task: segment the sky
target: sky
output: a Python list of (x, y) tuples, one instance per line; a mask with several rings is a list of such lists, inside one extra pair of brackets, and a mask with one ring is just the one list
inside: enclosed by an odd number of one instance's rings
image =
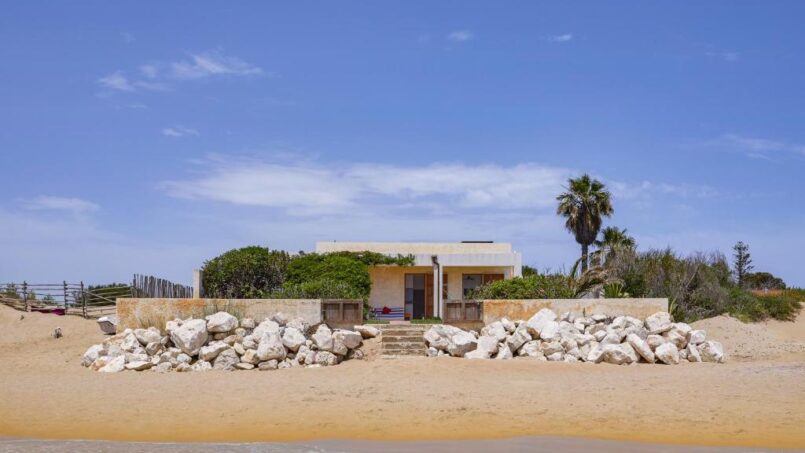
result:
[(556, 198), (570, 179), (586, 172), (603, 181), (612, 193), (615, 212), (604, 224), (627, 228), (642, 249), (672, 247), (680, 253), (719, 252), (729, 255), (735, 241), (748, 242), (756, 270), (770, 271), (792, 285), (805, 286), (802, 255), (805, 250), (805, 26), (805, 3), (797, 1), (624, 2), (474, 2), (470, 1), (308, 2), (7, 2), (0, 20), (0, 281), (129, 281), (135, 272), (190, 283), (193, 269), (228, 249), (255, 244), (288, 251), (313, 250), (316, 241), (439, 241), (488, 240), (511, 242), (526, 263), (541, 269), (568, 269), (580, 250), (556, 213)]

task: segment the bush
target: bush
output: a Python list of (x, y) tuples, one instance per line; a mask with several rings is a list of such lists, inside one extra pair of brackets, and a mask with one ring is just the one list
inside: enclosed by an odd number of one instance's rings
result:
[(292, 283), (286, 282), (282, 289), (271, 293), (266, 297), (277, 299), (365, 299), (365, 297), (360, 291), (346, 283), (327, 279), (320, 279), (301, 283)]
[(759, 295), (755, 296), (763, 308), (764, 312), (774, 319), (786, 321), (793, 321), (801, 310), (802, 304), (805, 300), (805, 290), (801, 289), (786, 289), (779, 294)]
[(206, 261), (202, 269), (203, 288), (207, 297), (216, 298), (262, 298), (275, 291), (281, 289), (286, 277), (290, 260), (289, 254), (284, 251), (272, 251), (267, 248), (255, 246), (231, 250), (213, 259)]
[(573, 298), (574, 294), (569, 277), (561, 274), (539, 274), (525, 277), (516, 277), (512, 279), (495, 281), (477, 288), (472, 293), (470, 297), (474, 299), (550, 299)]
[(318, 289), (332, 288), (336, 282), (341, 285), (344, 291), (352, 293), (360, 298), (368, 297), (371, 289), (371, 281), (367, 265), (357, 257), (343, 254), (319, 254), (313, 253), (298, 256), (293, 259), (288, 267), (287, 282), (289, 288), (302, 289), (304, 284), (309, 289), (320, 288)]
[(771, 317), (777, 319), (791, 319), (799, 309), (799, 303), (793, 293), (786, 296), (757, 296), (739, 287), (731, 280), (729, 265), (722, 254), (695, 254), (685, 257), (679, 256), (670, 249), (620, 254), (606, 264), (611, 277), (622, 280), (626, 292), (635, 297), (661, 297), (669, 299), (669, 309), (676, 320), (688, 322), (727, 313), (746, 321), (757, 321)]

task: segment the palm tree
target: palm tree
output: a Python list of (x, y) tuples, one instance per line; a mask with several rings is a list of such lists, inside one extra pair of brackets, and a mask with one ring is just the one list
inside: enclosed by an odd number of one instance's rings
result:
[(600, 249), (596, 252), (600, 254), (599, 260), (609, 261), (618, 251), (627, 250), (633, 250), (636, 246), (636, 242), (634, 238), (629, 235), (627, 229), (620, 229), (617, 227), (606, 227), (601, 232), (601, 239), (594, 242), (594, 245)]
[(588, 248), (595, 240), (600, 230), (603, 216), (610, 217), (614, 211), (610, 199), (610, 194), (605, 188), (604, 184), (597, 180), (591, 178), (587, 173), (579, 178), (568, 180), (567, 191), (557, 197), (558, 205), (557, 214), (566, 218), (565, 226), (574, 235), (576, 240), (581, 246), (581, 273), (585, 272), (588, 265)]

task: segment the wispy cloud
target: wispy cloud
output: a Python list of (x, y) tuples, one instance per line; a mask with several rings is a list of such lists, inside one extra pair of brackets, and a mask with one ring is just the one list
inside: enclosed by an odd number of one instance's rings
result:
[[(420, 166), (406, 166), (370, 163), (357, 163), (342, 165), (325, 165), (314, 162), (290, 163), (260, 160), (241, 160), (217, 159), (202, 162), (202, 176), (164, 182), (161, 187), (174, 197), (188, 199), (209, 200), (248, 206), (259, 206), (282, 209), (293, 215), (316, 215), (348, 212), (352, 215), (361, 210), (369, 212), (394, 211), (401, 209), (429, 210), (441, 213), (487, 211), (502, 212), (539, 211), (552, 212), (557, 194), (562, 191), (567, 179), (579, 173), (575, 170), (532, 163), (503, 166), (494, 164), (472, 165), (461, 163), (443, 163)], [(625, 199), (637, 199), (639, 193), (642, 202), (654, 195), (693, 196), (696, 188), (644, 182), (636, 186), (624, 183), (610, 182), (616, 189), (616, 195)]]
[(705, 53), (707, 56), (723, 60), (727, 62), (736, 62), (740, 60), (741, 56), (740, 52), (732, 51), (709, 51)]
[(226, 55), (219, 50), (190, 54), (188, 59), (170, 62), (150, 62), (141, 65), (130, 75), (123, 71), (118, 70), (98, 79), (98, 84), (103, 88), (108, 90), (125, 92), (167, 90), (176, 82), (201, 79), (218, 76), (250, 76), (271, 75), (258, 66), (246, 62), (235, 56)]
[(74, 198), (57, 196), (50, 196), (42, 195), (29, 200), (22, 200), (26, 209), (31, 210), (56, 210), (69, 211), (76, 214), (96, 211), (101, 208), (95, 203), (78, 198)]
[(179, 126), (175, 126), (173, 127), (168, 127), (161, 130), (162, 135), (170, 137), (197, 136), (199, 133), (196, 129)]
[(133, 34), (129, 32), (121, 32), (121, 37), (126, 44), (130, 44), (136, 41), (134, 34)]
[(571, 41), (574, 37), (574, 35), (570, 33), (569, 33), (564, 34), (547, 36), (545, 39), (548, 41), (558, 43), (562, 43)]
[(770, 139), (765, 138), (751, 137), (733, 133), (727, 133), (716, 139), (705, 142), (706, 145), (722, 147), (738, 151), (744, 153), (747, 157), (770, 159), (781, 154), (786, 154), (793, 153), (801, 156), (805, 156), (805, 145)]
[(192, 54), (189, 61), (182, 61), (171, 63), (171, 75), (177, 79), (196, 79), (219, 75), (239, 75), (243, 76), (254, 75), (260, 75), (264, 73), (262, 69), (233, 56), (228, 56), (216, 51), (197, 54)]
[(474, 39), (475, 36), (474, 33), (468, 30), (458, 30), (452, 32), (447, 35), (447, 39), (454, 42), (465, 42)]

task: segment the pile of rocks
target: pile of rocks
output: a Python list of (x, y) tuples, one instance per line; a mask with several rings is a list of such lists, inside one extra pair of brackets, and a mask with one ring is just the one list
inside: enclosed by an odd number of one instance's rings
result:
[(125, 370), (167, 372), (171, 371), (240, 370), (272, 370), (299, 366), (314, 367), (335, 365), (344, 360), (364, 358), (361, 348), (364, 337), (368, 338), (377, 334), (377, 329), (356, 326), (356, 331), (332, 329), (322, 323), (314, 329), (301, 319), (289, 319), (280, 313), (257, 324), (253, 319), (246, 318), (241, 320), (226, 312), (219, 312), (202, 319), (173, 320), (166, 323), (165, 335), (157, 328), (129, 329), (89, 348), (84, 355), (82, 365), (101, 372), (117, 372)]
[(484, 327), (479, 334), (473, 331), (465, 331), (450, 325), (435, 325), (425, 333), (429, 356), (449, 356), (473, 359), (510, 359), (516, 357), (529, 357), (541, 360), (553, 361), (625, 364), (641, 362), (654, 363), (677, 364), (681, 361), (723, 363), (725, 359), (721, 343), (714, 341), (706, 341), (704, 330), (695, 330), (686, 323), (673, 323), (668, 312), (658, 312), (643, 320), (628, 316), (608, 317), (603, 315), (577, 316), (572, 313), (566, 313), (559, 317), (549, 309), (543, 309), (526, 321), (511, 321), (505, 318)]

